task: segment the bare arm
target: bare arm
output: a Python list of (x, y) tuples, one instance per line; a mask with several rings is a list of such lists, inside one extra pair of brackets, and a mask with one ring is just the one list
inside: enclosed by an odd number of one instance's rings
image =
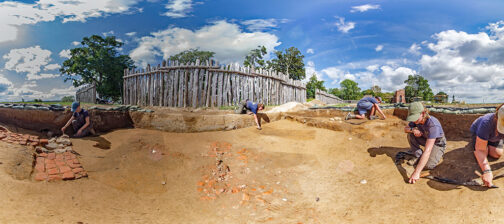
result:
[(259, 123), (259, 121), (257, 115), (258, 114), (253, 114), (254, 118), (256, 124), (258, 129), (261, 129), (261, 127)]
[(386, 116), (385, 115), (378, 104), (374, 104), (374, 105), (376, 109), (381, 115), (383, 119), (386, 119)]
[(71, 123), (75, 118), (73, 115), (67, 122), (64, 126), (64, 127), (61, 128), (61, 129), (64, 135), (64, 132), (66, 129)]
[(429, 159), (433, 147), (436, 139), (427, 139), (425, 146), (425, 149), (414, 171), (409, 180), (409, 183), (413, 184), (420, 178), (420, 174), (423, 169), (427, 163)]
[[(487, 155), (488, 157), (488, 150), (487, 146), (488, 142), (478, 137), (476, 137), (476, 141), (474, 154), (477, 161), (482, 171), (488, 170), (492, 170), (488, 162)], [(487, 172), (482, 175), (482, 178), (485, 185), (489, 187), (493, 185), (492, 183), (493, 175), (491, 172)]]

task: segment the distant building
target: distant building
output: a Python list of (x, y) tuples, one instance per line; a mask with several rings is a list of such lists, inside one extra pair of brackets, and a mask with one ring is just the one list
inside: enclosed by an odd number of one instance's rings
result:
[(399, 89), (401, 90), (397, 90), (394, 95), (392, 99), (392, 103), (406, 103), (406, 101), (405, 90), (403, 89)]
[(433, 98), (434, 102), (437, 103), (448, 103), (448, 95), (435, 95)]

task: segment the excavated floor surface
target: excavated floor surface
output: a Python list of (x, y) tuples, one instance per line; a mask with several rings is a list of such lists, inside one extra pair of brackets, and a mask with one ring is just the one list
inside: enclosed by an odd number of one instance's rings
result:
[[(504, 221), (501, 200), (502, 190), (449, 185), (423, 179), (413, 186), (405, 183), (406, 173), (394, 164), (393, 159), (396, 153), (407, 149), (408, 144), (403, 129), (405, 122), (393, 115), (386, 120), (347, 123), (329, 120), (330, 115), (309, 119), (291, 115), (290, 119), (264, 124), (262, 132), (252, 127), (229, 131), (190, 133), (174, 133), (142, 129), (115, 130), (101, 136), (73, 140), (73, 149), (82, 155), (77, 157), (88, 172), (88, 178), (64, 182), (36, 182), (26, 177), (30, 166), (19, 162), (26, 156), (23, 147), (0, 142), (0, 199), (0, 223), (254, 223), (482, 223), (500, 223)], [(444, 160), (432, 173), (438, 176), (463, 180), (475, 178), (476, 163), (471, 151), (465, 148), (467, 141), (449, 141)], [(496, 173), (502, 166), (499, 160), (491, 162)], [(503, 179), (497, 179), (494, 184), (504, 186)]]

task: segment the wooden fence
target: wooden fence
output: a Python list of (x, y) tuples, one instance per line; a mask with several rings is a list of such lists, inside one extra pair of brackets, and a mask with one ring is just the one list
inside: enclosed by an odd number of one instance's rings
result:
[(316, 90), (315, 95), (315, 99), (319, 100), (327, 104), (335, 104), (344, 103), (345, 101), (336, 96), (333, 95), (321, 90), (317, 89)]
[(286, 75), (268, 70), (260, 70), (256, 72), (248, 67), (241, 67), (236, 65), (221, 66), (214, 60), (201, 63), (198, 61), (189, 65), (180, 64), (176, 61), (164, 61), (155, 68), (148, 65), (146, 69), (126, 69), (124, 73), (124, 81), (123, 100), (124, 104), (147, 106), (190, 107), (216, 107), (236, 105), (243, 100), (249, 99), (255, 102), (261, 102), (267, 105), (277, 105), (292, 101), (306, 102), (306, 91), (305, 84), (291, 79)]
[(76, 101), (80, 102), (91, 103), (95, 104), (96, 102), (96, 89), (95, 85), (87, 85), (76, 91)]

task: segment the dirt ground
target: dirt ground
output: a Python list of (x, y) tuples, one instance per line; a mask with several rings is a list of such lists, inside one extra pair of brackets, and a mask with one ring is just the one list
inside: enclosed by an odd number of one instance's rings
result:
[[(73, 181), (37, 182), (24, 178), (26, 170), (19, 160), (24, 157), (23, 148), (0, 142), (0, 223), (289, 223), (502, 223), (504, 219), (501, 198), (503, 194), (502, 188), (489, 190), (482, 187), (461, 187), (422, 179), (415, 185), (405, 184), (405, 173), (394, 164), (393, 159), (398, 151), (406, 150), (408, 145), (403, 129), (404, 121), (394, 117), (384, 121), (371, 121), (361, 124), (340, 124), (352, 126), (351, 131), (336, 131), (312, 127), (294, 121), (282, 120), (263, 125), (263, 131), (250, 128), (229, 131), (194, 133), (171, 133), (152, 130), (136, 129), (117, 130), (98, 137), (73, 140), (74, 150), (81, 154), (79, 158), (90, 177)], [(464, 180), (477, 177), (473, 172), (477, 167), (471, 151), (465, 149), (466, 141), (449, 141), (444, 160), (432, 173), (439, 176)], [(494, 171), (503, 166), (499, 161), (492, 161)], [(494, 184), (504, 186), (503, 179), (497, 179)]]

